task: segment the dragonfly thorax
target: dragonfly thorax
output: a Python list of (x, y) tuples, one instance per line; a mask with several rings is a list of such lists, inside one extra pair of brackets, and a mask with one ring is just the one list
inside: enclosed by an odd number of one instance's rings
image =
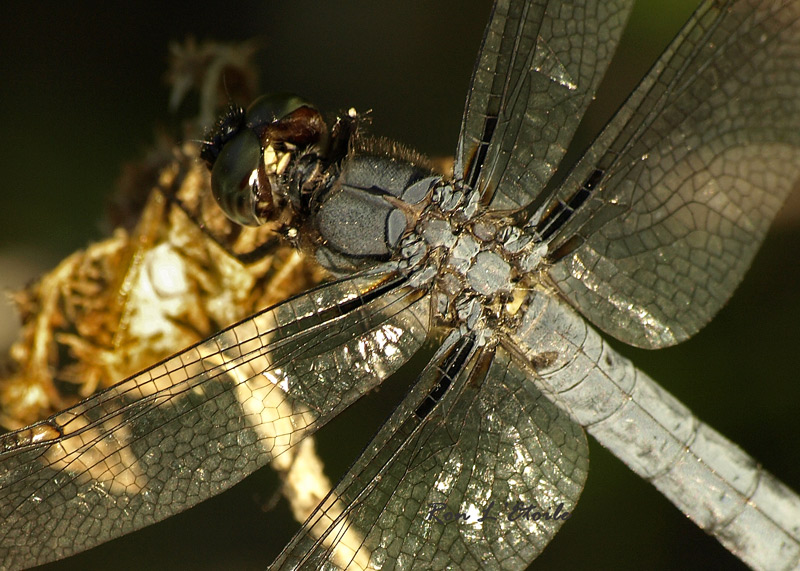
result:
[(383, 156), (374, 151), (372, 143), (368, 142), (364, 149), (354, 149), (341, 164), (340, 173), (312, 205), (312, 223), (314, 232), (318, 237), (317, 259), (324, 265), (334, 271), (362, 266), (371, 262), (387, 260), (395, 254), (402, 238), (411, 231), (428, 203), (433, 189), (442, 179), (426, 167), (397, 156)]
[(455, 183), (446, 183), (436, 187), (430, 203), (411, 233), (403, 242), (400, 249), (401, 263), (413, 269), (415, 281), (428, 284), (437, 298), (437, 312), (441, 321), (462, 326), (469, 330), (496, 329), (513, 318), (506, 309), (515, 296), (520, 278), (519, 261), (531, 246), (533, 241), (512, 225), (507, 218), (487, 215), (481, 211), (476, 193)]

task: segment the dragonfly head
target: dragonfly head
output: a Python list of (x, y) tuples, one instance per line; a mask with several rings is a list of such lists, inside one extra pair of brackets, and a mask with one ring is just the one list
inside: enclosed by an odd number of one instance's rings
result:
[(315, 156), (328, 145), (328, 129), (321, 115), (313, 105), (296, 95), (280, 93), (265, 95), (256, 99), (246, 110), (234, 106), (220, 119), (203, 144), (200, 155), (211, 171), (211, 184), (214, 197), (226, 215), (235, 222), (249, 226), (259, 226), (276, 217), (288, 200), (291, 174), (299, 159), (310, 155)]

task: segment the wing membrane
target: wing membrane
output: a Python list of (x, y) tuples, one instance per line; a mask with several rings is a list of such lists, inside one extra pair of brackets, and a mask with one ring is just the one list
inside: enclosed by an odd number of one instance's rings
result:
[(800, 4), (794, 1), (753, 0), (720, 2), (712, 0), (703, 3), (687, 25), (580, 162), (547, 210), (561, 213), (582, 194), (586, 202), (555, 235), (548, 248), (555, 264), (549, 272), (568, 300), (601, 329), (630, 344), (654, 348), (677, 344), (702, 328), (725, 303), (742, 278), (783, 200), (800, 179), (800, 72)]
[(540, 193), (563, 157), (575, 131), (586, 110), (611, 59), (633, 3), (629, 0), (582, 0), (578, 2), (498, 0), (494, 6), (472, 78), (456, 154), (455, 176), (481, 192), (483, 203), (494, 209), (514, 209), (528, 204)]
[(308, 435), (398, 368), (422, 345), (430, 325), (429, 295), (407, 285), (403, 275), (384, 274), (358, 276), (323, 286), (260, 313), (43, 422), (0, 438), (0, 556), (4, 568), (25, 567), (62, 557), (163, 519), (227, 488)]
[(584, 431), (539, 392), (525, 369), (512, 360), (503, 348), (476, 348), (470, 338), (452, 338), (437, 353), (413, 389), (354, 466), (272, 566), (276, 568), (404, 569), (408, 568), (523, 569), (539, 554), (565, 520), (551, 517), (572, 510), (582, 490), (588, 468), (588, 451)]

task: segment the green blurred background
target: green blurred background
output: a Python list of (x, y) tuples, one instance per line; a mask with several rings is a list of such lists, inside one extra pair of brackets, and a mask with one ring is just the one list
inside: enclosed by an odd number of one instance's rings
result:
[[(39, 4), (5, 3), (0, 10), (0, 111), (3, 136), (0, 140), (0, 286), (17, 287), (79, 247), (106, 235), (101, 221), (122, 162), (139, 156), (152, 140), (155, 125), (170, 123), (164, 79), (168, 41), (187, 38), (233, 40), (261, 37), (265, 48), (259, 56), (263, 89), (300, 92), (324, 110), (372, 109), (373, 132), (403, 141), (430, 155), (445, 156), (454, 151), (465, 92), (491, 2), (458, 0), (381, 2), (367, 0), (331, 2), (288, 0), (256, 3), (137, 3), (135, 12), (83, 3)], [(733, 299), (708, 328), (680, 347), (654, 352), (625, 350), (637, 363), (711, 425), (742, 446), (793, 488), (800, 489), (800, 403), (795, 366), (800, 352), (798, 289), (798, 208), (790, 206), (781, 215), (751, 271)], [(679, 513), (653, 489), (592, 441), (591, 471), (583, 497), (572, 518), (533, 567), (537, 569), (735, 569), (744, 567)], [(277, 482), (266, 469), (234, 489), (182, 515), (49, 568), (54, 569), (263, 569), (295, 530), (284, 505), (266, 514), (258, 507), (269, 498)], [(637, 5), (612, 85), (628, 91), (691, 11), (694, 2), (645, 0)], [(344, 472), (402, 392), (400, 379), (319, 433), (319, 446), (333, 476)], [(13, 321), (13, 314), (1, 314), (5, 326)], [(608, 101), (623, 97), (609, 92)]]

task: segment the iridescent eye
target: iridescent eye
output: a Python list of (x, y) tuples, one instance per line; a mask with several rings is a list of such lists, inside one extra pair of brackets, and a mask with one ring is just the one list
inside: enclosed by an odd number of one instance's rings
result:
[(252, 130), (243, 129), (227, 141), (215, 160), (211, 175), (211, 183), (213, 194), (223, 211), (231, 220), (244, 225), (262, 225), (266, 220), (268, 212), (256, 212), (256, 205), (266, 197), (271, 202), (271, 188), (262, 188), (262, 183), (269, 185), (266, 180), (259, 180), (259, 167), (262, 155), (260, 141)]
[(307, 107), (313, 110), (313, 106), (306, 100), (296, 95), (284, 93), (276, 93), (263, 95), (254, 100), (248, 108), (246, 114), (246, 123), (249, 128), (257, 130), (285, 118), (298, 109), (302, 107)]
[(246, 112), (240, 108), (231, 109), (218, 123), (201, 150), (201, 156), (208, 164), (212, 172), (211, 181), (212, 191), (220, 207), (231, 220), (244, 225), (260, 225), (266, 223), (280, 206), (287, 202), (286, 174), (293, 159), (324, 140), (327, 134), (327, 128), (318, 111), (304, 99), (290, 94), (270, 94), (257, 98)]

